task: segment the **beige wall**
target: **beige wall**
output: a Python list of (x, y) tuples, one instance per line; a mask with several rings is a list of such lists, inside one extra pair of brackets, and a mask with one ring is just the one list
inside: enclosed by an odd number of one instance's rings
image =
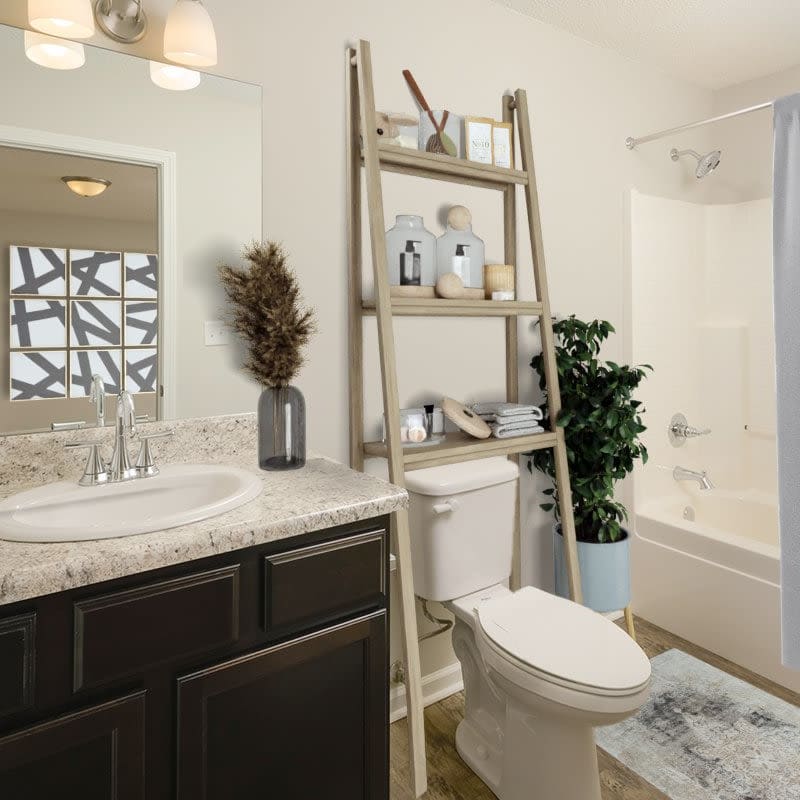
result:
[[(713, 128), (714, 136), (723, 150), (727, 171), (724, 199), (730, 202), (759, 199), (772, 196), (773, 115), (769, 108), (717, 124)], [(721, 114), (765, 102), (800, 91), (800, 65), (791, 69), (714, 92), (714, 114)]]
[[(558, 313), (607, 318), (624, 329), (624, 196), (630, 186), (660, 194), (678, 194), (683, 190), (680, 174), (659, 146), (628, 153), (623, 139), (711, 113), (712, 94), (484, 0), (410, 0), (402, 5), (381, 0), (353, 0), (269, 3), (258, 0), (206, 0), (220, 43), (219, 72), (264, 86), (264, 236), (282, 240), (291, 254), (308, 302), (317, 308), (320, 326), (299, 383), (307, 398), (310, 447), (331, 456), (347, 460), (347, 387), (344, 120), (344, 48), (360, 36), (372, 41), (377, 103), (386, 110), (414, 109), (400, 70), (411, 68), (431, 103), (462, 113), (498, 116), (502, 92), (523, 86), (528, 92), (553, 307)], [(492, 321), (398, 320), (401, 403), (446, 393), (459, 398), (501, 396), (503, 389), (502, 325)], [(402, 176), (389, 176), (384, 184), (387, 227), (395, 214), (410, 211), (423, 214), (430, 230), (441, 232), (436, 219), (440, 206), (463, 202), (474, 210), (475, 230), (487, 243), (487, 256), (497, 257), (501, 240), (499, 198), (442, 184), (423, 185)], [(551, 585), (550, 519), (538, 510), (540, 485), (525, 472), (522, 478), (524, 576), (530, 583)], [(376, 429), (380, 407), (373, 321), (367, 321), (367, 408), (369, 428)], [(538, 341), (527, 320), (521, 330), (519, 361), (523, 397), (532, 397), (533, 386), (528, 363)], [(154, 56), (158, 52), (161, 26), (172, 0), (150, 0), (147, 5), (154, 31), (135, 49)], [(434, 640), (423, 645), (424, 669), (430, 672), (453, 658), (446, 645)], [(24, 0), (9, 0), (0, 13), (0, 20), (24, 25)], [(529, 276), (530, 254), (521, 236), (519, 268)], [(620, 337), (609, 346), (609, 356), (621, 356), (623, 343)], [(225, 210), (225, 203), (212, 198), (215, 209)]]
[[(3, 322), (9, 319), (9, 300), (7, 288), (9, 284), (10, 254), (9, 248), (13, 245), (50, 245), (54, 247), (153, 253), (158, 251), (158, 227), (156, 219), (149, 224), (83, 217), (22, 213), (0, 210), (0, 316), (0, 427), (0, 432), (47, 429), (53, 420), (58, 422), (81, 420), (93, 425), (95, 410), (86, 399), (66, 399), (10, 402), (8, 389), (9, 383), (9, 327)], [(139, 394), (136, 398), (137, 413), (156, 416), (156, 396)], [(111, 421), (114, 406), (112, 402), (107, 411), (107, 419)]]

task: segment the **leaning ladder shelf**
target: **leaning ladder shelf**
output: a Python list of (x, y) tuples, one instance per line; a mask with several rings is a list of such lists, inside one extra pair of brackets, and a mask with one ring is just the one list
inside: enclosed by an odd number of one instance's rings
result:
[[(506, 391), (508, 402), (518, 401), (517, 344), (517, 317), (527, 315), (539, 317), (550, 420), (557, 418), (561, 406), (526, 94), (523, 89), (502, 97), (502, 120), (514, 123), (519, 135), (522, 170), (500, 168), (435, 154), (396, 147), (380, 142), (375, 131), (375, 103), (369, 42), (363, 41), (347, 51), (347, 173), (349, 280), (350, 418), (350, 466), (363, 470), (365, 456), (387, 458), (390, 481), (404, 487), (406, 471), (498, 455), (513, 457), (536, 449), (553, 448), (570, 591), (574, 601), (582, 602), (566, 450), (562, 430), (506, 439), (478, 440), (450, 433), (442, 443), (428, 448), (403, 448), (400, 438), (399, 399), (392, 320), (394, 316), (446, 316), (505, 317)], [(386, 257), (381, 170), (495, 190), (503, 192), (504, 263), (516, 264), (516, 186), (524, 187), (533, 260), (533, 276), (537, 302), (507, 302), (395, 298), (390, 295)], [(422, 690), (409, 533), (408, 512), (400, 511), (393, 515), (393, 544), (396, 557), (404, 656), (411, 781), (418, 798), (427, 790)], [(377, 321), (387, 442), (364, 442), (363, 375), (363, 318), (374, 315)], [(361, 172), (364, 167), (375, 292), (375, 302), (362, 300)], [(512, 586), (519, 586), (519, 512), (517, 508)]]

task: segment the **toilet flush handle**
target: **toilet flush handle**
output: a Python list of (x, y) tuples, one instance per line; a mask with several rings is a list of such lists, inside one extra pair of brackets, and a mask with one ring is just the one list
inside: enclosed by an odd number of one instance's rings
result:
[(439, 515), (452, 512), (456, 508), (457, 504), (455, 500), (449, 499), (442, 502), (433, 505), (433, 511)]

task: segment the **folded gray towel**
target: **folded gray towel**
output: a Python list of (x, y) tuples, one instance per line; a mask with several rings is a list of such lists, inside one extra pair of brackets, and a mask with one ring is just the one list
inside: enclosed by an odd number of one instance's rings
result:
[(494, 415), (497, 419), (510, 416), (533, 415), (534, 418), (540, 420), (543, 416), (541, 410), (535, 405), (501, 402), (492, 402), (490, 403), (476, 403), (471, 406), (472, 410), (480, 416), (487, 415)]
[(527, 435), (540, 433), (544, 433), (544, 428), (538, 425), (530, 425), (522, 428), (514, 427), (509, 427), (494, 425), (492, 429), (494, 437), (500, 439), (510, 438)]
[(501, 415), (493, 414), (478, 414), (479, 417), (485, 421), (491, 423), (506, 424), (514, 422), (529, 422), (538, 423), (541, 419), (541, 417), (531, 413), (527, 413), (499, 416)]
[(497, 419), (497, 422), (491, 425), (493, 430), (513, 430), (526, 429), (532, 427), (539, 427), (539, 421), (529, 415), (523, 418), (519, 417), (509, 417)]

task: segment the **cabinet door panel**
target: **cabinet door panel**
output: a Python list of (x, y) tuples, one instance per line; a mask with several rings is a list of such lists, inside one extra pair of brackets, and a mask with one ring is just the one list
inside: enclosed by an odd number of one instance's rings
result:
[(0, 739), (0, 793), (4, 800), (52, 800), (56, 798), (79, 798), (83, 800), (141, 800), (144, 796), (144, 732), (145, 692), (140, 692), (122, 699), (96, 706), (37, 725)]
[(0, 716), (7, 715), (24, 709), (33, 704), (34, 688), (35, 639), (35, 613), (29, 613), (0, 621)]
[(250, 800), (254, 797), (278, 797), (284, 800), (324, 797), (328, 800), (386, 800), (388, 796), (388, 721), (386, 611), (381, 611), (298, 639), (244, 656), (179, 679), (178, 693), (178, 800)]

